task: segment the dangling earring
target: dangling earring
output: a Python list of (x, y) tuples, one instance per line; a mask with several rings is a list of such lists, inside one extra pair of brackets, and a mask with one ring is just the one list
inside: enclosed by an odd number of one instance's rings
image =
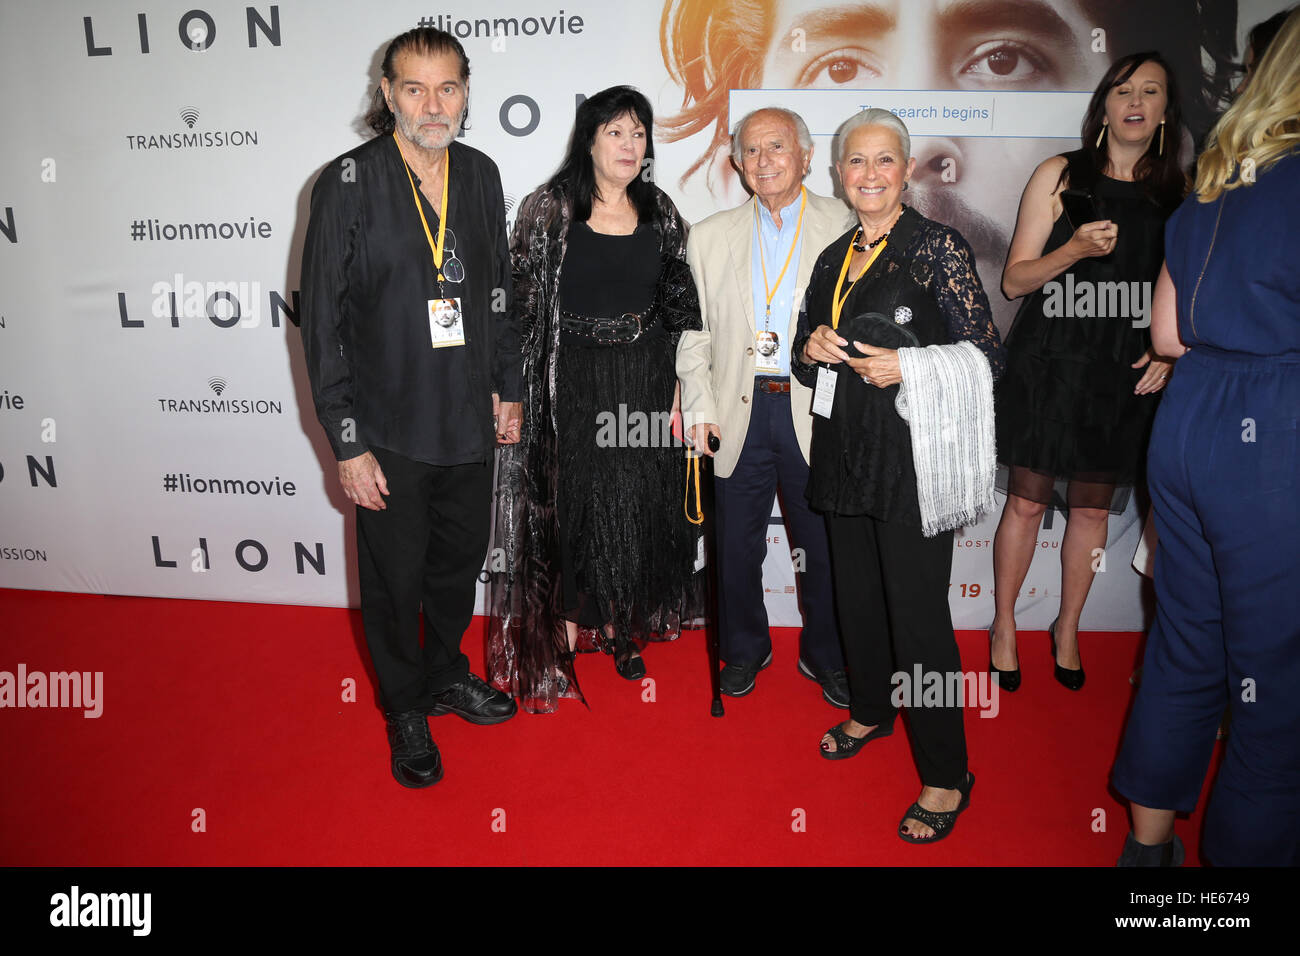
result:
[(910, 187), (909, 186), (909, 182), (905, 180), (903, 187), (903, 191), (907, 191)]
[(1100, 150), (1107, 128), (1107, 123), (1103, 121), (1103, 125), (1098, 135), (1096, 142), (1096, 148)]
[(1165, 125), (1165, 121), (1162, 119), (1159, 132), (1159, 138), (1158, 155), (1163, 156), (1163, 146)]

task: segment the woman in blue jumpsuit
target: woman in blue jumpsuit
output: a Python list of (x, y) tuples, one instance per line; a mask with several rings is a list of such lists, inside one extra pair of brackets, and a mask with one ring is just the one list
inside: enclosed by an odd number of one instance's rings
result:
[[(1297, 420), (1300, 416), (1300, 13), (1292, 13), (1242, 96), (1217, 125), (1199, 165), (1196, 189), (1169, 221), (1166, 232), (1166, 269), (1157, 288), (1153, 339), (1158, 353), (1181, 355), (1155, 420), (1149, 451), (1148, 476), (1159, 543), (1155, 563), (1156, 617), (1147, 643), (1141, 684), (1113, 773), (1114, 787), (1132, 802), (1134, 830), (1128, 837), (1120, 865), (1175, 865), (1182, 860), (1181, 841), (1173, 834), (1174, 814), (1195, 809), (1225, 704), (1232, 708), (1233, 728), (1206, 816), (1203, 848), (1208, 861), (1220, 865), (1300, 865), (1300, 463), (1297, 459)], [(1253, 133), (1273, 126), (1260, 145), (1249, 148)], [(1171, 328), (1175, 307), (1179, 346)]]

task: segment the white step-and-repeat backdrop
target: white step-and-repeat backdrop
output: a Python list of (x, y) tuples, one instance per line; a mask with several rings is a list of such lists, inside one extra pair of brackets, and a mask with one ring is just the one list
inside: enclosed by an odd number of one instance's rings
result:
[[(311, 185), (321, 166), (368, 135), (361, 121), (388, 40), (415, 25), (439, 26), (461, 37), (472, 63), (467, 141), (498, 161), (510, 210), (552, 172), (561, 157), (578, 98), (619, 82), (637, 86), (653, 100), (658, 120), (656, 176), (691, 222), (743, 201), (743, 190), (719, 149), (730, 114), (772, 101), (805, 115), (817, 141), (809, 187), (831, 194), (830, 132), (857, 108), (883, 104), (908, 118), (918, 161), (912, 201), (925, 213), (958, 227), (971, 242), (1004, 333), (1015, 309), (996, 291), (1020, 193), (1041, 158), (1073, 147), (1087, 95), (1116, 54), (1157, 47), (1179, 68), (1185, 103), (1202, 92), (1203, 49), (1232, 51), (1243, 31), (1284, 4), (1035, 0), (973, 4), (823, 0), (447, 0), (230, 2), (226, 0), (7, 0), (0, 12), (4, 147), (0, 179), (0, 587), (336, 606), (357, 603), (352, 512), (336, 487), (334, 461), (312, 410), (298, 329), (300, 249)], [(1129, 565), (1140, 531), (1133, 507), (1111, 521), (1106, 561), (1084, 615), (1085, 628), (1131, 629), (1143, 626), (1140, 580)], [(992, 617), (992, 517), (957, 537), (950, 597), (957, 627), (985, 627)], [(1064, 512), (1049, 509), (1020, 602), (1024, 627), (1045, 627), (1056, 611)], [(792, 560), (776, 511), (764, 574), (773, 624), (798, 624)]]

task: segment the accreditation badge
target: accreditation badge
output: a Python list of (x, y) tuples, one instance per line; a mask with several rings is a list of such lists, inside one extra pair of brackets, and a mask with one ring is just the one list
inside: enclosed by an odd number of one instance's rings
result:
[(829, 419), (832, 415), (834, 396), (837, 379), (837, 372), (824, 366), (819, 366), (818, 371), (812, 407), (812, 412), (822, 417)]
[(429, 322), (432, 348), (439, 348), (465, 345), (460, 298), (441, 298), (428, 300)]
[(779, 338), (776, 332), (765, 330), (756, 333), (755, 356), (755, 372), (771, 374), (780, 372), (780, 345)]

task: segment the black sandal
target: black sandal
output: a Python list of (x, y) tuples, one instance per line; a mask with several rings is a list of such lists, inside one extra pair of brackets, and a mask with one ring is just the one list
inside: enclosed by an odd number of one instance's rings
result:
[[(925, 844), (937, 842), (945, 838), (952, 830), (957, 817), (969, 806), (971, 789), (973, 789), (974, 775), (968, 771), (961, 785), (957, 788), (963, 797), (956, 809), (951, 811), (931, 811), (920, 806), (918, 802), (914, 802), (903, 815), (898, 826), (898, 836), (906, 842), (917, 844)], [(904, 824), (909, 818), (919, 821), (930, 827), (934, 832), (934, 836), (927, 838), (920, 838), (905, 832), (903, 828)]]
[(633, 650), (628, 652), (626, 656), (615, 654), (616, 672), (625, 679), (632, 681), (640, 680), (646, 676), (646, 670), (643, 659), (637, 651)]
[(836, 745), (836, 751), (829, 751), (819, 748), (821, 756), (829, 760), (835, 760), (846, 759), (855, 755), (864, 744), (874, 739), (890, 736), (893, 732), (893, 726), (882, 724), (861, 738), (856, 738), (848, 734), (842, 728), (842, 724), (836, 724), (825, 733), (832, 737)]

